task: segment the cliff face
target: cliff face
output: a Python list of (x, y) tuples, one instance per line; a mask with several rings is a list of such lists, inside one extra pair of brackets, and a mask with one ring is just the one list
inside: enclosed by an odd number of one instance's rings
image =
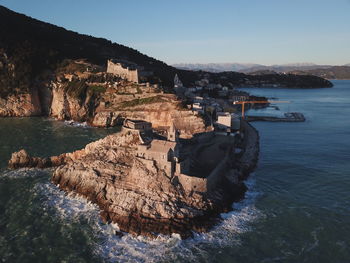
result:
[(22, 117), (37, 116), (41, 115), (42, 111), (41, 110), (41, 106), (37, 92), (33, 91), (34, 92), (15, 95), (10, 95), (5, 98), (0, 98), (0, 117)]
[(155, 128), (164, 128), (175, 124), (185, 137), (192, 134), (205, 131), (204, 121), (190, 111), (182, 108), (175, 95), (163, 93), (157, 85), (145, 85), (132, 83), (105, 72), (103, 68), (83, 60), (67, 60), (58, 67), (56, 71), (49, 71), (44, 79), (36, 81), (38, 88), (29, 93), (10, 95), (4, 99), (0, 99), (0, 116), (6, 117), (43, 115), (52, 117), (59, 120), (71, 120), (79, 122), (86, 122), (93, 126), (100, 127), (108, 127), (121, 124), (124, 118), (141, 119), (152, 122)]
[(131, 134), (126, 134), (119, 136), (110, 136), (103, 140), (87, 146), (87, 154), (70, 165), (66, 165), (58, 168), (52, 177), (52, 181), (65, 191), (79, 193), (98, 205), (101, 209), (101, 217), (107, 221), (117, 222), (121, 230), (126, 232), (151, 236), (156, 233), (170, 234), (174, 232), (188, 236), (191, 229), (201, 230), (206, 227), (196, 223), (196, 218), (200, 218), (206, 214), (206, 210), (210, 208), (211, 204), (200, 196), (188, 197), (184, 194), (180, 185), (174, 185), (164, 170), (158, 168), (154, 162), (149, 162), (136, 158), (133, 147), (138, 141), (138, 137)]
[(92, 99), (92, 94), (84, 94), (85, 98), (83, 99), (70, 95), (64, 88), (60, 83), (54, 83), (52, 89), (52, 103), (50, 109), (50, 116), (55, 118), (59, 120), (73, 120), (79, 122), (83, 122), (88, 120), (90, 115), (94, 113), (89, 111), (89, 104)]

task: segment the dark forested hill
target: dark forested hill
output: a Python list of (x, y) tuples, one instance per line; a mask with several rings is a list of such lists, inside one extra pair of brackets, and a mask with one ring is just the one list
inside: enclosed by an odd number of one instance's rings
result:
[[(175, 74), (177, 73), (182, 81), (186, 86), (190, 86), (197, 79), (203, 75), (203, 72), (199, 73), (194, 71), (177, 69), (160, 61), (143, 54), (136, 50), (104, 39), (81, 34), (19, 14), (4, 7), (0, 6), (0, 97), (5, 97), (9, 94), (14, 93), (28, 92), (35, 84), (50, 75), (49, 72), (53, 72), (64, 59), (85, 59), (92, 63), (100, 65), (105, 65), (108, 59), (113, 58), (128, 60), (143, 66), (146, 70), (153, 71), (155, 76), (155, 81), (159, 81), (165, 86), (172, 87)], [(286, 77), (281, 76), (275, 79), (284, 83), (292, 80), (291, 85), (297, 84), (301, 87), (327, 87), (333, 85), (323, 79), (315, 77), (312, 79), (297, 75)], [(229, 74), (225, 73), (223, 77), (230, 83), (235, 84), (241, 83), (256, 77), (243, 74)], [(211, 76), (216, 79), (220, 79), (220, 73)], [(208, 77), (213, 73), (206, 73)], [(264, 76), (260, 76), (259, 79), (264, 79)], [(272, 79), (268, 76), (267, 81)]]
[[(183, 82), (192, 81), (195, 76), (192, 72), (179, 70), (167, 65), (163, 62), (147, 56), (134, 49), (104, 39), (76, 33), (54, 25), (37, 20), (21, 14), (16, 13), (0, 5), (0, 90), (4, 93), (13, 89), (28, 89), (29, 83), (46, 69), (54, 69), (64, 59), (75, 59), (84, 58), (95, 64), (106, 65), (107, 59), (114, 58), (118, 58), (132, 61), (143, 66), (148, 70), (154, 71), (156, 76), (164, 83), (170, 85), (172, 83), (175, 73), (179, 74)], [(10, 71), (5, 69), (10, 65)]]
[(316, 69), (304, 71), (297, 71), (291, 72), (295, 74), (306, 75), (311, 75), (320, 77), (328, 79), (350, 79), (350, 66), (335, 66), (331, 67), (322, 69)]

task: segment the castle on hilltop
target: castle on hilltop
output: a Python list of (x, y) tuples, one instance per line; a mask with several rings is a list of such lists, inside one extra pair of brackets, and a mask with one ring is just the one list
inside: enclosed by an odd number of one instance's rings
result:
[(109, 59), (107, 62), (107, 73), (110, 73), (120, 77), (121, 78), (134, 83), (140, 83), (143, 79), (143, 81), (148, 77), (154, 74), (150, 71), (145, 71), (143, 67), (136, 64), (132, 62), (126, 60), (114, 59)]

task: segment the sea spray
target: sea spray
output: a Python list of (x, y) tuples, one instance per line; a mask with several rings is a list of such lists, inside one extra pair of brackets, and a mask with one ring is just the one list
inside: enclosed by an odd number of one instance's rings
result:
[(136, 237), (126, 233), (121, 237), (115, 234), (119, 229), (117, 224), (104, 224), (100, 219), (98, 206), (75, 194), (67, 194), (51, 183), (41, 183), (36, 185), (37, 191), (44, 196), (43, 201), (43, 206), (50, 208), (54, 208), (55, 216), (66, 224), (74, 223), (83, 221), (87, 222), (88, 226), (82, 226), (82, 228), (88, 227), (92, 229), (92, 240), (94, 248), (94, 253), (106, 260), (112, 262), (151, 262), (180, 260), (185, 259), (189, 261), (195, 261), (199, 254), (205, 254), (208, 246), (214, 249), (234, 243), (239, 245), (240, 239), (240, 234), (251, 230), (249, 224), (261, 216), (261, 212), (255, 207), (255, 202), (259, 194), (255, 189), (255, 180), (252, 178), (247, 181), (249, 189), (246, 194), (246, 198), (240, 202), (233, 205), (233, 211), (221, 215), (223, 221), (215, 226), (208, 233), (194, 233), (194, 237), (182, 241), (180, 237), (177, 233), (170, 236), (160, 235), (154, 239), (140, 236)]

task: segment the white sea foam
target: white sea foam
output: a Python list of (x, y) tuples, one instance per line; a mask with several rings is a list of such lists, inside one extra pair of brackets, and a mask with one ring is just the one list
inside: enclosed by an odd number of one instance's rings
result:
[(76, 122), (72, 120), (66, 121), (68, 120), (64, 121), (65, 124), (70, 126), (77, 127), (82, 127), (86, 128), (91, 127), (86, 123), (88, 122)]
[(250, 230), (249, 223), (261, 216), (261, 212), (255, 208), (255, 202), (259, 193), (254, 190), (254, 179), (249, 179), (247, 183), (249, 190), (246, 194), (246, 198), (242, 201), (234, 204), (232, 212), (221, 214), (223, 221), (207, 233), (200, 234), (195, 233), (193, 238), (182, 240), (178, 234), (174, 234), (170, 237), (161, 235), (154, 239), (143, 237), (134, 237), (128, 234), (121, 237), (115, 235), (115, 231), (119, 229), (117, 224), (103, 224), (100, 218), (98, 207), (85, 199), (76, 195), (66, 194), (50, 183), (38, 184), (37, 188), (44, 197), (44, 205), (55, 208), (56, 213), (59, 218), (68, 224), (83, 218), (88, 221), (89, 226), (93, 229), (94, 236), (98, 241), (95, 245), (95, 253), (110, 262), (151, 262), (179, 260), (179, 256), (186, 258), (186, 261), (195, 261), (198, 254), (208, 253), (206, 248), (209, 246), (214, 249), (222, 246), (235, 244), (239, 245), (240, 234)]
[(2, 177), (6, 177), (10, 178), (17, 179), (28, 177), (36, 177), (46, 175), (48, 175), (51, 170), (52, 169), (45, 169), (27, 168), (19, 168), (21, 169), (11, 170), (6, 170), (2, 172), (1, 172), (0, 176)]

